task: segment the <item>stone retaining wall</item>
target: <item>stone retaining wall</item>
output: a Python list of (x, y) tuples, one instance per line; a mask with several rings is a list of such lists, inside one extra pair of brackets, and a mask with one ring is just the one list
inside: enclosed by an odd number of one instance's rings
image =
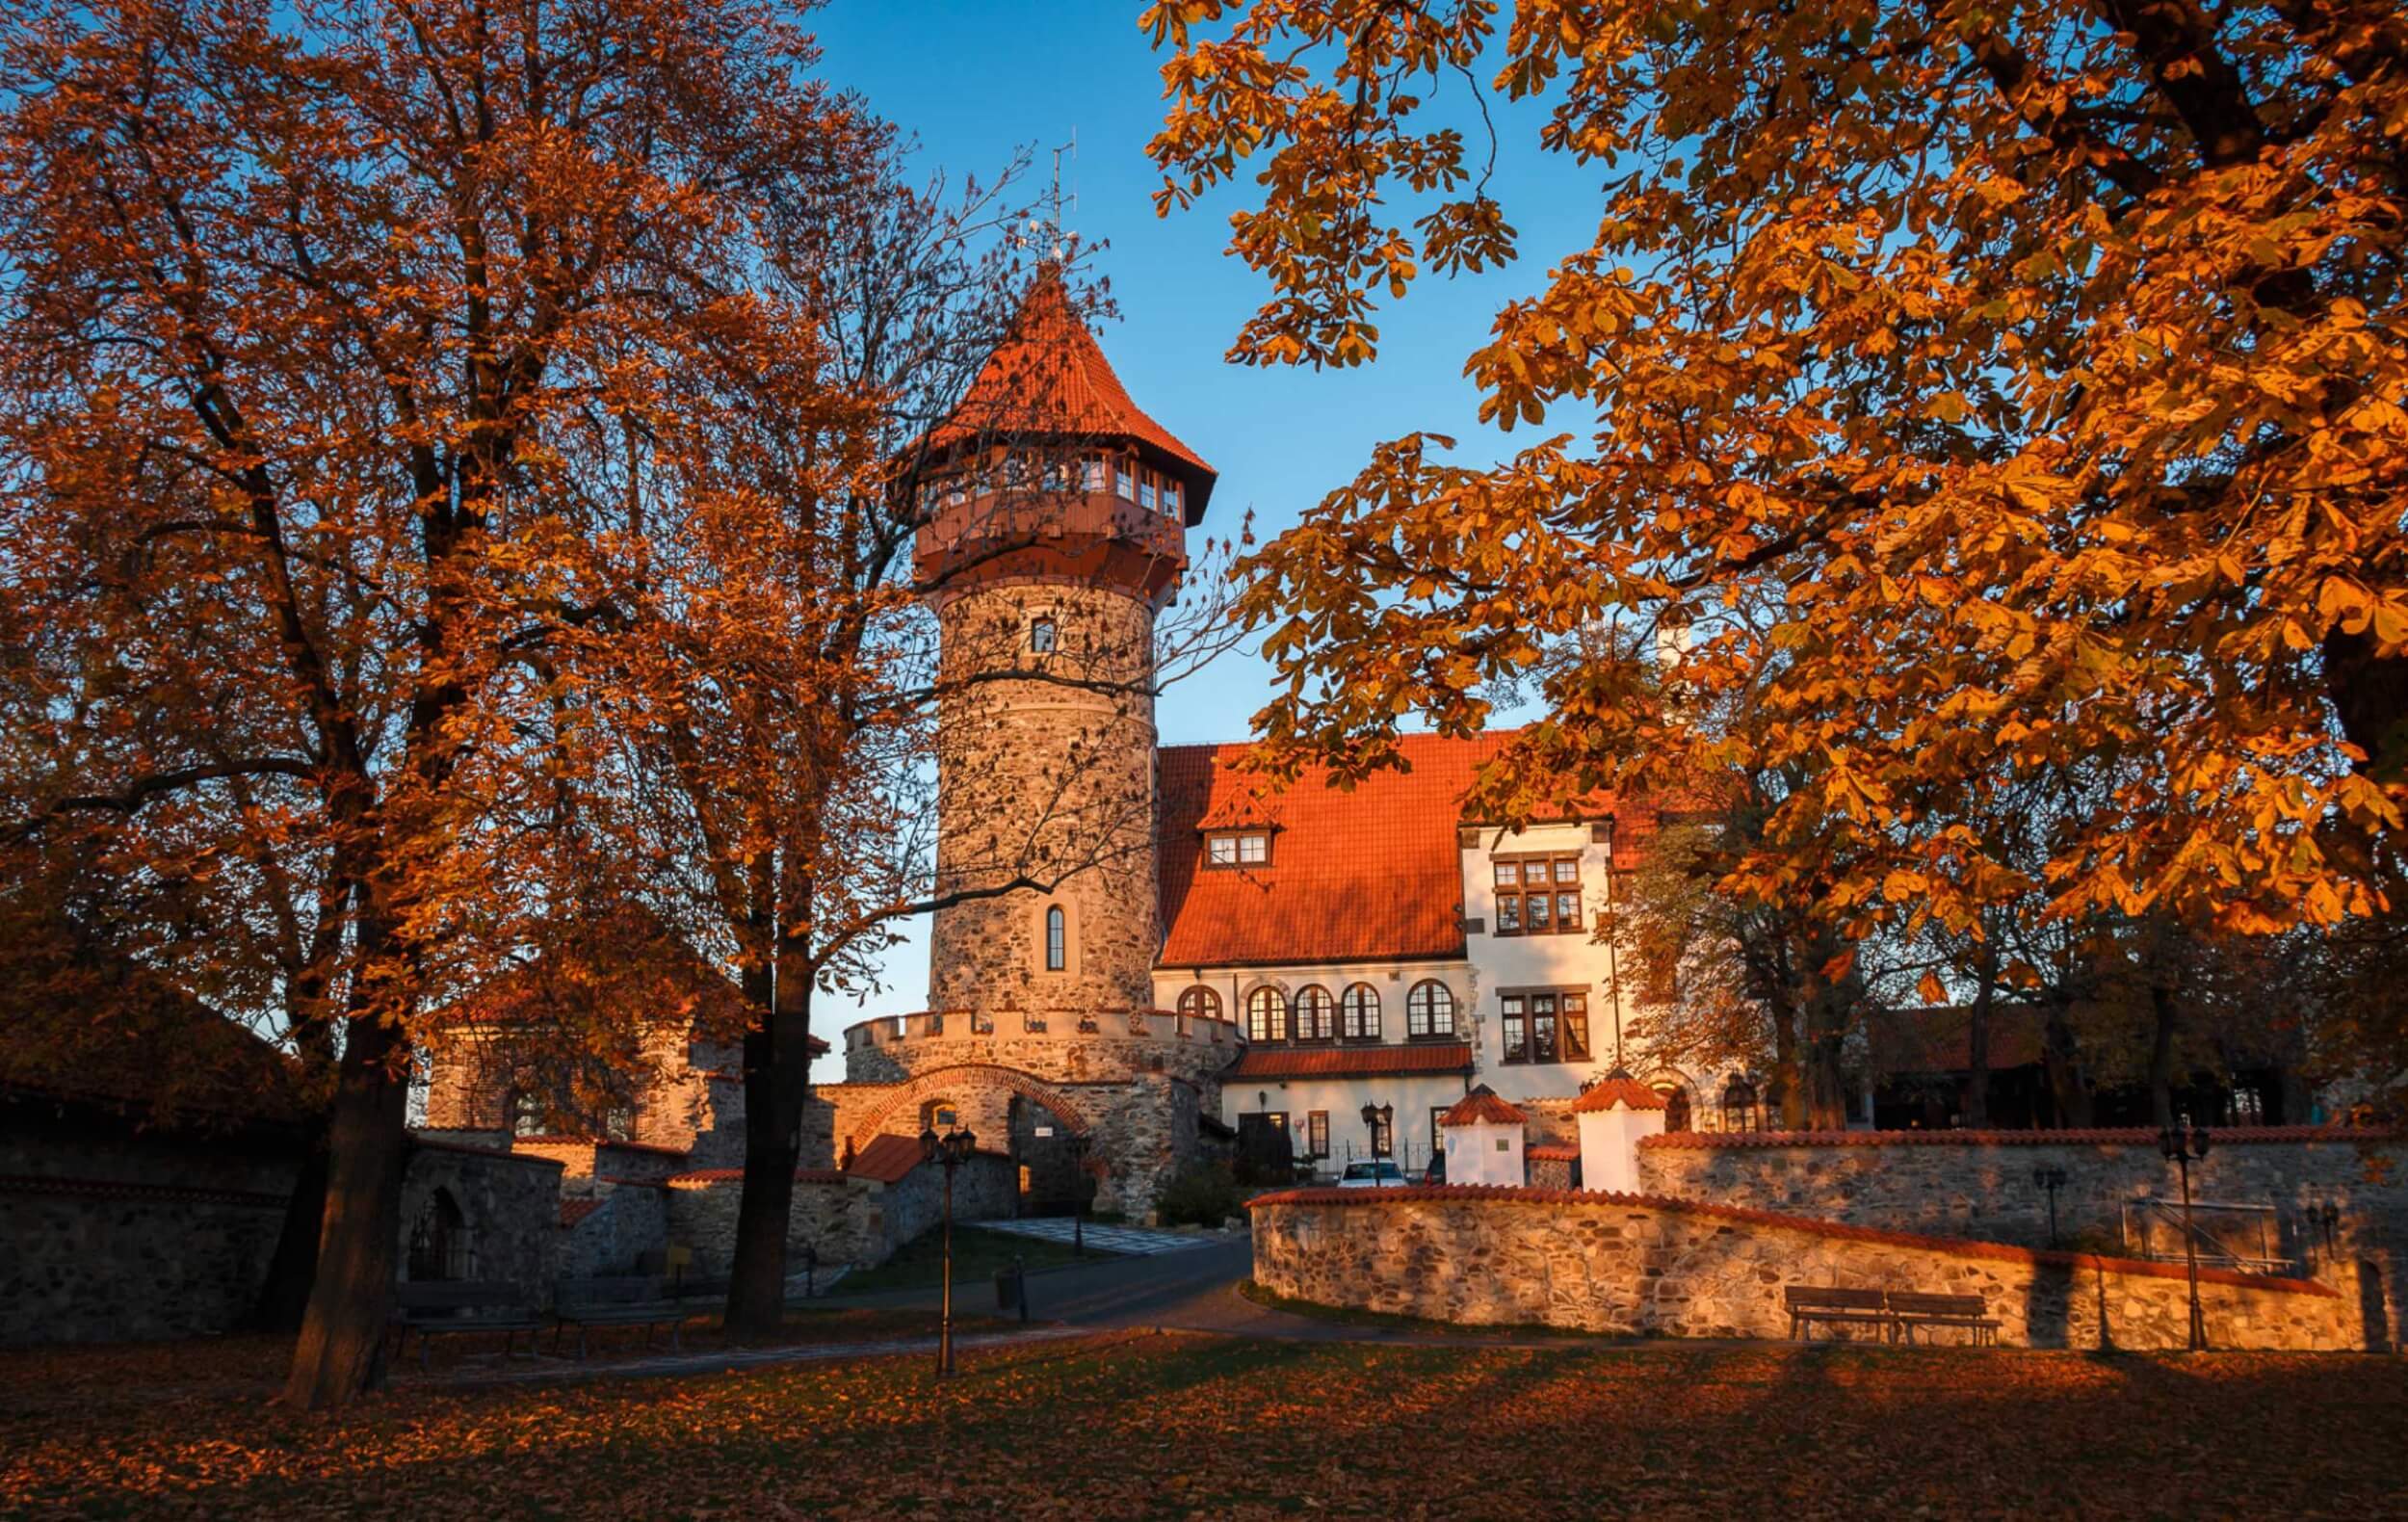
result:
[(515, 1284), (537, 1304), (548, 1303), (557, 1267), (563, 1166), (556, 1160), (430, 1142), (413, 1137), (404, 1180), (400, 1216), (403, 1264), (412, 1226), (437, 1189), (448, 1193), (462, 1214), (473, 1247), (472, 1278)]
[[(942, 1206), (942, 1171), (923, 1165), (893, 1185), (829, 1171), (809, 1170), (797, 1176), (789, 1220), (788, 1246), (794, 1272), (799, 1273), (802, 1248), (815, 1248), (823, 1265), (876, 1266), (938, 1220)], [(667, 1242), (693, 1249), (697, 1273), (725, 1273), (732, 1259), (742, 1190), (741, 1177), (690, 1174), (670, 1179), (667, 1188)], [(955, 1172), (954, 1217), (957, 1222), (1010, 1217), (1017, 1204), (1017, 1174), (1008, 1158), (981, 1151)]]
[[(2179, 1199), (2180, 1175), (2161, 1154), (2154, 1131), (2103, 1129), (2078, 1132), (1906, 1132), (1676, 1134), (1648, 1138), (1637, 1149), (1642, 1193), (1893, 1230), (2040, 1246), (2049, 1244), (2049, 1194), (2032, 1181), (2035, 1168), (2058, 1168), (2067, 1177), (2056, 1198), (2060, 1243), (2114, 1251), (2124, 1204), (2138, 1198)], [(2408, 1272), (2408, 1149), (2389, 1132), (2301, 1128), (2215, 1131), (2208, 1157), (2191, 1165), (2192, 1194), (2199, 1200), (2272, 1205), (2278, 1212), (2273, 1254), (2324, 1273), (2328, 1265), (2342, 1264), (2386, 1307), (2387, 1336), (2397, 1347), (2408, 1327), (2402, 1282)]]
[[(1807, 1284), (1981, 1295), (2005, 1345), (2058, 1348), (2172, 1349), (2186, 1344), (2187, 1289), (2180, 1267), (1880, 1231), (1649, 1196), (1460, 1186), (1378, 1192), (1304, 1189), (1252, 1200), (1255, 1279), (1273, 1293), (1309, 1301), (1471, 1325), (1543, 1325), (1630, 1335), (1787, 1337), (1784, 1286)], [(2357, 1349), (2369, 1343), (2355, 1288), (2209, 1272), (2202, 1274), (2209, 1335), (2214, 1347), (2258, 1349)]]

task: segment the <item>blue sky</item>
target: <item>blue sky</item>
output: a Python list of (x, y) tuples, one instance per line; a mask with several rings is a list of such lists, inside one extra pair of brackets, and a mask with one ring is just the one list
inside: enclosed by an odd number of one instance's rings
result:
[[(1551, 255), (1587, 243), (1598, 198), (1577, 193), (1581, 171), (1533, 162), (1537, 112), (1501, 113), (1506, 144), (1494, 188), (1523, 237), (1523, 261), (1475, 277), (1421, 281), (1409, 302), (1379, 314), (1383, 351), (1375, 364), (1348, 371), (1252, 369), (1224, 362), (1229, 342), (1265, 295), (1262, 279), (1224, 251), (1232, 194), (1159, 220), (1149, 198), (1161, 181), (1143, 148), (1164, 115), (1157, 59), (1137, 24), (1138, 0), (835, 0), (813, 17), (828, 81), (862, 92), (874, 109), (917, 137), (926, 169), (990, 177), (1022, 146), (1036, 149), (1035, 182), (1048, 176), (1049, 149), (1076, 136), (1079, 149), (1062, 173), (1078, 203), (1063, 219), (1085, 241), (1109, 245), (1092, 261), (1120, 308), (1100, 341), (1133, 397), (1217, 467), (1220, 477), (1203, 533), (1230, 532), (1248, 509), (1266, 539), (1359, 469), (1377, 441), (1422, 428), (1455, 435), (1467, 463), (1494, 458), (1518, 441), (1476, 425), (1476, 393), (1460, 372), (1504, 301), (1538, 289)], [(1268, 698), (1267, 668), (1241, 652), (1166, 693), (1158, 717), (1165, 743), (1243, 740), (1250, 715)], [(889, 954), (885, 988), (858, 1010), (829, 1007), (814, 1023), (825, 1035), (865, 1015), (923, 1009), (926, 953), (917, 940)]]

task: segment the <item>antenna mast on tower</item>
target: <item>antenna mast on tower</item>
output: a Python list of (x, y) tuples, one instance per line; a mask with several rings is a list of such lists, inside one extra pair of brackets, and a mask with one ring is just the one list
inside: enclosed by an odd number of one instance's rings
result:
[[(1045, 203), (1047, 214), (1045, 226), (1054, 240), (1053, 256), (1058, 263), (1067, 257), (1067, 242), (1071, 235), (1064, 223), (1064, 197), (1062, 189), (1062, 169), (1064, 154), (1068, 154), (1075, 165), (1077, 146), (1075, 124), (1068, 142), (1052, 149), (1052, 174), (1050, 190)], [(1068, 197), (1068, 209), (1075, 214), (1077, 203), (1077, 194), (1074, 187)]]

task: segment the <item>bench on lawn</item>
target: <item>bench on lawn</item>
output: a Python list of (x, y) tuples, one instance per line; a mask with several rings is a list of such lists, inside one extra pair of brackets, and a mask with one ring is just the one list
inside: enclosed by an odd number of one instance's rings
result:
[(587, 1328), (602, 1325), (642, 1325), (647, 1349), (655, 1327), (666, 1325), (670, 1332), (672, 1350), (681, 1349), (680, 1332), (684, 1322), (695, 1313), (692, 1302), (678, 1299), (669, 1282), (649, 1274), (561, 1278), (555, 1284), (553, 1347), (557, 1351), (563, 1328), (574, 1326), (579, 1332), (578, 1358), (587, 1357)]
[(1914, 1328), (1947, 1326), (1969, 1330), (1974, 1345), (1996, 1345), (2000, 1322), (1987, 1316), (1985, 1300), (1978, 1295), (1954, 1295), (1891, 1291), (1886, 1300), (1899, 1337), (1912, 1343)]
[(1817, 1322), (1838, 1325), (1865, 1325), (1880, 1327), (1886, 1336), (1894, 1334), (1895, 1324), (1883, 1290), (1797, 1285), (1785, 1287), (1785, 1302), (1790, 1315), (1793, 1339), (1804, 1339), (1811, 1325)]
[(530, 1355), (535, 1354), (534, 1335), (545, 1323), (518, 1285), (504, 1281), (403, 1281), (396, 1285), (391, 1322), (397, 1331), (396, 1357), (405, 1352), (410, 1332), (420, 1335), (422, 1368), (428, 1363), (428, 1342), (433, 1334), (505, 1332), (504, 1357), (510, 1356), (517, 1332), (530, 1332)]

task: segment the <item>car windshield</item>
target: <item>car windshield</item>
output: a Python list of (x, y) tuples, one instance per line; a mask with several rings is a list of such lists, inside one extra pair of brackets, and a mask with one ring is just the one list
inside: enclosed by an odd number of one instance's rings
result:
[(1354, 1163), (1347, 1166), (1344, 1177), (1349, 1179), (1401, 1178), (1401, 1172), (1398, 1165), (1391, 1163)]

